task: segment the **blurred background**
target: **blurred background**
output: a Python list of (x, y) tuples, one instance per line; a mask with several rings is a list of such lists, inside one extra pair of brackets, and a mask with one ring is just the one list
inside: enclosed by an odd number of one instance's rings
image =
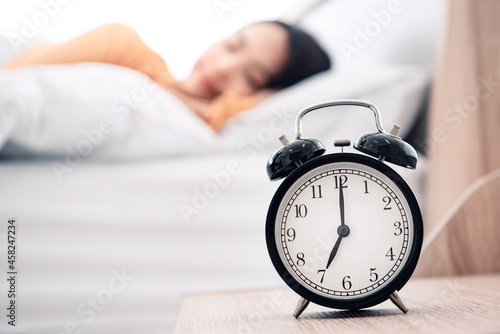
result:
[[(111, 0), (104, 2), (95, 0), (83, 1), (70, 0), (64, 1), (49, 1), (25, 0), (16, 2), (1, 0), (0, 31), (5, 34), (12, 33), (22, 35), (23, 30), (30, 23), (35, 24), (34, 40), (47, 39), (58, 42), (62, 42), (107, 23), (116, 22), (125, 24), (136, 30), (147, 44), (164, 58), (174, 74), (180, 78), (187, 76), (192, 66), (201, 53), (213, 43), (226, 37), (252, 22), (277, 19), (283, 17), (292, 21), (300, 21), (302, 25), (318, 35), (321, 41), (336, 54), (340, 51), (340, 41), (352, 44), (356, 34), (356, 28), (363, 30), (368, 22), (374, 19), (373, 13), (387, 8), (391, 1), (380, 1), (370, 2), (361, 0), (350, 3), (345, 1), (290, 1), (278, 0), (270, 2), (262, 0), (248, 1), (243, 0), (225, 1), (196, 0), (178, 1), (125, 1)], [(403, 63), (416, 63), (428, 66), (432, 64), (434, 46), (438, 35), (444, 8), (444, 1), (393, 1), (399, 12), (387, 21), (387, 27), (382, 26), (380, 32), (373, 28), (374, 34), (380, 35), (371, 42), (367, 42), (370, 56), (375, 62), (383, 56), (387, 60)], [(352, 63), (344, 57), (336, 57), (337, 64)], [(372, 54), (377, 54), (378, 59), (373, 59)], [(305, 14), (310, 7), (310, 13)], [(46, 12), (48, 16), (40, 14)]]
[[(9, 117), (5, 111), (25, 115), (34, 122), (6, 139), (11, 148), (20, 143), (33, 155), (15, 158), (4, 147), (0, 161), (0, 235), (5, 242), (4, 225), (11, 216), (19, 222), (19, 326), (14, 331), (0, 323), (0, 333), (59, 333), (75, 327), (87, 333), (171, 333), (183, 293), (283, 286), (268, 257), (264, 237), (266, 211), (278, 184), (269, 182), (264, 168), (270, 155), (281, 146), (277, 138), (284, 133), (290, 138), (294, 137), (294, 116), (307, 105), (325, 100), (351, 98), (371, 101), (380, 108), (386, 129), (396, 122), (401, 125), (401, 136), (411, 142), (420, 153), (417, 171), (396, 169), (412, 187), (426, 216), (431, 206), (440, 210), (426, 222), (434, 227), (477, 175), (471, 176), (461, 189), (445, 192), (466, 178), (461, 166), (499, 154), (483, 154), (469, 160), (463, 150), (491, 122), (478, 121), (468, 136), (450, 130), (449, 141), (436, 139), (436, 124), (428, 121), (429, 108), (435, 111), (433, 120), (443, 120), (442, 114), (456, 103), (464, 103), (491, 72), (495, 61), (480, 58), (497, 53), (486, 51), (474, 56), (478, 32), (474, 31), (489, 10), (477, 11), (466, 0), (453, 12), (445, 0), (326, 0), (322, 1), (206, 0), (165, 1), (30, 0), (16, 1), (0, 0), (0, 63), (45, 40), (62, 42), (106, 23), (123, 23), (137, 31), (146, 44), (164, 58), (173, 75), (182, 80), (207, 47), (255, 21), (281, 19), (299, 25), (316, 37), (332, 56), (334, 68), (279, 92), (233, 120), (216, 135), (165, 92), (154, 90), (122, 124), (114, 143), (95, 147), (94, 153), (78, 162), (60, 179), (54, 169), (54, 163), (65, 163), (66, 143), (77, 144), (83, 140), (82, 129), (90, 129), (109, 113), (109, 106), (124, 93), (129, 93), (145, 79), (140, 74), (95, 64), (43, 67), (0, 73), (0, 143)], [(342, 111), (311, 114), (304, 123), (304, 136), (321, 139), (329, 153), (335, 152), (333, 140), (347, 138), (354, 142), (362, 133), (375, 130), (372, 115), (364, 110), (346, 108)], [(180, 141), (168, 142), (159, 124), (175, 120)], [(139, 149), (128, 155), (123, 139), (132, 138)], [(62, 156), (45, 155), (44, 144), (61, 149)], [(486, 139), (473, 144), (484, 148), (498, 141)], [(470, 113), (463, 124), (470, 124), (479, 113)], [(462, 85), (460, 93), (447, 95), (453, 87)], [(443, 122), (437, 128), (449, 132), (450, 123)], [(65, 119), (56, 118), (66, 111), (74, 112)], [(454, 262), (445, 257), (439, 267)], [(180, 148), (173, 154), (165, 150), (172, 147)], [(494, 45), (485, 37), (483, 45)], [(479, 74), (473, 71), (486, 64)]]
[(152, 0), (140, 1), (128, 0), (124, 1), (112, 0), (103, 2), (95, 0), (85, 1), (48, 1), (28, 0), (16, 2), (1, 0), (0, 29), (2, 33), (12, 32), (20, 34), (25, 23), (24, 18), (33, 21), (33, 16), (45, 8), (44, 3), (58, 8), (53, 10), (53, 15), (45, 25), (38, 30), (37, 38), (62, 42), (105, 24), (113, 22), (126, 24), (138, 32), (143, 40), (166, 60), (175, 76), (181, 78), (188, 75), (192, 66), (202, 52), (215, 42), (226, 37), (241, 28), (252, 22), (277, 18), (301, 2), (279, 0), (270, 2), (262, 0), (252, 1), (202, 1), (198, 0), (178, 1), (158, 1)]

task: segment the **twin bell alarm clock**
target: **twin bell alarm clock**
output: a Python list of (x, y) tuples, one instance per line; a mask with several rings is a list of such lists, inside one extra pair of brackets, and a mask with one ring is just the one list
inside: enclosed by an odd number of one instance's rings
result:
[[(423, 238), (423, 226), (421, 213), (415, 196), (403, 178), (389, 166), (389, 163), (415, 170), (417, 163), (417, 154), (414, 148), (397, 136), (399, 128), (396, 124), (388, 134), (383, 128), (380, 113), (376, 106), (365, 101), (349, 100), (337, 100), (314, 105), (303, 110), (297, 115), (295, 138), (289, 142), (284, 135), (280, 137), (283, 146), (271, 156), (267, 164), (267, 173), (271, 181), (284, 179), (273, 197), (268, 210), (266, 225), (266, 239), (268, 251), (274, 267), (285, 283), (301, 297), (294, 313), (295, 318), (300, 315), (310, 302), (332, 308), (353, 310), (370, 307), (389, 299), (401, 310), (406, 313), (408, 309), (399, 293), (414, 271), (419, 257)], [(302, 138), (302, 120), (305, 115), (315, 110), (338, 106), (357, 106), (371, 109), (374, 115), (377, 132), (362, 134), (353, 146), (360, 154), (343, 153), (343, 147), (351, 145), (349, 140), (337, 140), (334, 144), (339, 152), (325, 155), (325, 146), (315, 138)]]

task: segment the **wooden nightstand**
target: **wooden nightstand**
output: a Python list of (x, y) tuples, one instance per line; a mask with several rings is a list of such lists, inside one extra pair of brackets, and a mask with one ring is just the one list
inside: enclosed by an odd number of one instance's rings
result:
[(285, 334), (304, 333), (500, 333), (500, 274), (492, 275), (439, 278), (412, 279), (401, 292), (410, 310), (405, 315), (391, 303), (387, 301), (372, 308), (355, 311), (345, 311), (333, 310), (311, 304), (299, 318), (295, 319), (292, 315), (299, 297), (289, 289), (282, 287), (274, 289), (266, 289), (235, 292), (210, 293), (186, 295), (183, 299), (174, 330), (175, 334), (199, 333), (207, 334), (242, 333), (281, 333)]

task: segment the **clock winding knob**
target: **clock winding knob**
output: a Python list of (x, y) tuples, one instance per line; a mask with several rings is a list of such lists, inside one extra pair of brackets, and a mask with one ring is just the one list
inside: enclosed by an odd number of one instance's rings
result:
[(394, 124), (391, 130), (390, 129), (390, 134), (394, 136), (398, 136), (397, 135), (400, 129), (400, 126), (398, 124)]

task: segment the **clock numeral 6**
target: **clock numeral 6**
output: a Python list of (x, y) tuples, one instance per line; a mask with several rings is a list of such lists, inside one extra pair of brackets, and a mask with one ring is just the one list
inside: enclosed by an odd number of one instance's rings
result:
[(393, 208), (389, 206), (391, 202), (391, 197), (387, 196), (386, 196), (384, 197), (383, 198), (383, 202), (386, 203), (387, 203), (384, 208), (384, 210), (390, 210)]
[(397, 236), (401, 235), (403, 230), (402, 230), (401, 226), (401, 222), (398, 221), (394, 223), (395, 230), (394, 235)]
[(296, 234), (295, 230), (293, 228), (289, 228), (287, 231), (288, 241), (291, 242), (295, 240)]
[(305, 265), (305, 261), (304, 257), (305, 257), (304, 253), (301, 252), (297, 254), (297, 260), (296, 262), (297, 266), (303, 266)]
[(373, 282), (377, 281), (378, 279), (378, 274), (375, 272), (376, 268), (370, 268), (370, 281)]
[(350, 290), (352, 286), (352, 283), (349, 281), (350, 277), (351, 276), (345, 276), (342, 281), (342, 285), (345, 290)]
[(295, 218), (303, 218), (307, 216), (307, 209), (306, 205), (302, 204), (300, 205), (295, 205), (296, 214)]

